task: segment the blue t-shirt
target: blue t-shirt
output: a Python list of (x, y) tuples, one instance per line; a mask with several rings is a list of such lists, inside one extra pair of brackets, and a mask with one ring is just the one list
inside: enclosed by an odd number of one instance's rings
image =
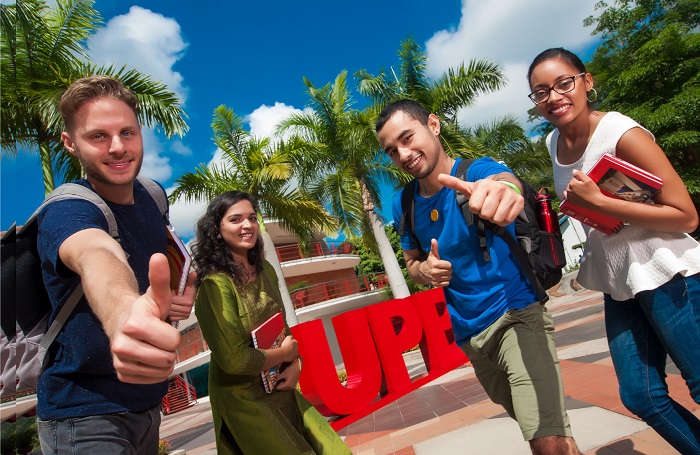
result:
[[(126, 411), (141, 412), (158, 404), (167, 391), (167, 382), (148, 385), (130, 384), (119, 381), (112, 363), (109, 341), (100, 323), (83, 297), (74, 310), (51, 348), (49, 365), (39, 380), (37, 395), (37, 413), (40, 418), (48, 420), (114, 413)], [(59, 260), (58, 250), (62, 243), (73, 234), (85, 229), (97, 228), (108, 232), (108, 224), (101, 210), (90, 201), (70, 199), (50, 203), (38, 216), (38, 249), (42, 263), (44, 281), (54, 309), (51, 320), (56, 316), (60, 308), (79, 281), (78, 277)], [(128, 261), (136, 276), (140, 292), (144, 293), (148, 287), (148, 265), (151, 254), (166, 252), (166, 229), (164, 220), (158, 207), (141, 183), (135, 182), (134, 205), (121, 205), (106, 201), (116, 219), (122, 247), (128, 255)], [(84, 179), (75, 183), (90, 187), (89, 183)]]
[[(468, 227), (456, 200), (453, 189), (444, 186), (438, 193), (427, 198), (420, 196), (415, 185), (414, 229), (423, 250), (429, 254), (432, 238), (437, 240), (440, 259), (448, 261), (452, 264), (452, 276), (449, 285), (444, 289), (456, 341), (460, 345), (486, 328), (511, 309), (521, 309), (538, 300), (527, 279), (522, 273), (507, 244), (491, 231), (484, 233), (492, 260), (485, 262), (479, 246), (477, 226)], [(467, 172), (467, 180), (473, 182), (501, 172), (512, 172), (505, 166), (485, 157), (472, 162)], [(398, 227), (402, 213), (400, 191), (394, 198), (392, 208), (395, 222)], [(401, 238), (401, 245), (404, 250), (418, 249), (407, 232)], [(439, 215), (437, 221), (431, 221), (430, 214), (435, 208)], [(460, 159), (456, 161), (450, 174), (454, 176)], [(514, 235), (514, 223), (507, 227)]]

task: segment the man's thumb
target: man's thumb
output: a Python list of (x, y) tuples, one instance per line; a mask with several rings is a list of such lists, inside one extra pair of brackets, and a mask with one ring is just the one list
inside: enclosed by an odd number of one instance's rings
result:
[(432, 239), (431, 242), (431, 247), (430, 254), (434, 256), (435, 258), (439, 260), (440, 258), (438, 250), (438, 243), (436, 239)]
[(159, 308), (159, 319), (164, 320), (169, 314), (172, 301), (172, 292), (170, 288), (170, 271), (167, 259), (163, 254), (157, 253), (150, 257), (149, 266), (149, 281), (150, 285), (147, 292)]

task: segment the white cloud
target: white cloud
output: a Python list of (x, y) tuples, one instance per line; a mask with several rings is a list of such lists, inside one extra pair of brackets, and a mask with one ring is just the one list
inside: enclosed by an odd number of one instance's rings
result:
[(207, 162), (207, 167), (211, 167), (212, 165), (220, 163), (222, 160), (223, 153), (221, 149), (217, 148), (214, 152), (211, 159), (208, 164)]
[(526, 127), (527, 111), (533, 104), (525, 97), (529, 92), (526, 77), (529, 64), (538, 53), (550, 47), (563, 47), (575, 52), (581, 52), (595, 43), (596, 38), (591, 36), (592, 28), (584, 27), (582, 21), (595, 12), (594, 7), (598, 0), (555, 2), (547, 0), (493, 0), (486, 2), (479, 0), (462, 0), (462, 17), (456, 29), (439, 31), (424, 45), (428, 56), (428, 74), (434, 78), (440, 76), (450, 67), (456, 67), (473, 59), (483, 59), (501, 64), (508, 80), (507, 87), (495, 93), (480, 96), (475, 106), (461, 111), (458, 119), (466, 125), (477, 125), (511, 113)]
[[(311, 112), (310, 108), (306, 108), (304, 111), (277, 101), (273, 106), (262, 105), (251, 113), (246, 119), (250, 126), (251, 135), (257, 137), (273, 137), (277, 127), (284, 119), (294, 113)], [(290, 134), (286, 134), (282, 137), (288, 137)]]
[[(182, 199), (171, 205), (169, 210), (171, 223), (178, 235), (186, 241), (190, 239), (194, 236), (194, 229), (197, 221), (205, 212), (209, 201), (185, 202)], [(167, 194), (171, 194), (175, 187), (166, 189)]]
[[(194, 236), (194, 229), (197, 221), (205, 212), (209, 201), (202, 201), (186, 202), (183, 198), (170, 205), (170, 220), (178, 235), (186, 241), (191, 240)], [(207, 165), (209, 167), (213, 164), (221, 161), (221, 151), (218, 147), (212, 154), (212, 158)], [(167, 194), (171, 194), (175, 187), (171, 187), (166, 189)]]
[(192, 150), (187, 146), (179, 139), (174, 139), (169, 142), (169, 150), (179, 155), (184, 156), (192, 156)]
[(180, 25), (173, 19), (137, 6), (132, 6), (127, 14), (113, 17), (105, 26), (97, 31), (87, 42), (92, 61), (98, 64), (113, 65), (120, 67), (124, 65), (138, 70), (165, 84), (184, 101), (187, 96), (187, 90), (183, 83), (182, 74), (173, 70), (174, 64), (182, 57), (187, 46), (182, 37)]
[[(170, 220), (172, 225), (180, 237), (187, 241), (193, 238), (195, 225), (198, 219), (205, 213), (208, 201), (185, 202), (183, 198), (170, 205)], [(216, 163), (221, 162), (222, 151), (218, 148), (212, 153), (212, 158), (207, 165), (209, 167)], [(174, 187), (165, 190), (169, 195), (174, 189)]]

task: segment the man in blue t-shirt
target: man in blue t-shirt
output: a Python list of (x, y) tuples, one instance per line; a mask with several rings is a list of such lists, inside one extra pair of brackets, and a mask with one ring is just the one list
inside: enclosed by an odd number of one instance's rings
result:
[[(539, 454), (580, 454), (572, 435), (564, 403), (563, 384), (552, 336), (554, 328), (551, 316), (540, 302), (505, 242), (488, 230), (484, 235), (491, 259), (486, 260), (481, 251), (477, 225), (468, 226), (454, 196), (456, 190), (468, 197), (470, 210), (482, 218), (514, 232), (513, 222), (524, 206), (521, 184), (508, 168), (488, 158), (482, 158), (469, 165), (466, 182), (454, 176), (459, 162), (447, 155), (440, 140), (440, 120), (418, 103), (404, 99), (389, 104), (377, 118), (376, 129), (380, 145), (396, 166), (415, 177), (413, 226), (420, 245), (415, 243), (408, 232), (402, 234), (401, 243), (409, 276), (419, 284), (444, 287), (456, 341), (471, 360), (476, 376), (492, 400), (501, 405), (518, 423), (533, 452)], [(393, 215), (397, 226), (402, 216), (401, 193), (393, 200)]]
[(43, 454), (72, 453), (106, 454), (110, 453), (157, 454), (160, 419), (160, 402), (167, 390), (166, 380), (173, 369), (180, 333), (164, 319), (174, 321), (188, 318), (194, 301), (193, 272), (183, 296), (176, 296), (170, 289), (170, 273), (166, 257), (166, 225), (160, 210), (148, 192), (136, 179), (143, 160), (143, 144), (138, 117), (138, 102), (135, 94), (111, 77), (96, 76), (77, 80), (63, 93), (58, 107), (65, 124), (62, 140), (67, 151), (79, 159), (87, 178), (76, 182), (91, 189), (103, 198), (114, 214), (120, 237), (119, 243), (108, 234), (108, 224), (101, 210), (85, 200), (70, 199), (50, 203), (38, 216), (38, 247), (42, 262), (44, 281), (54, 309), (52, 320), (78, 283), (82, 284), (85, 295), (73, 311), (50, 349), (48, 366), (39, 380), (37, 413), (40, 440)]

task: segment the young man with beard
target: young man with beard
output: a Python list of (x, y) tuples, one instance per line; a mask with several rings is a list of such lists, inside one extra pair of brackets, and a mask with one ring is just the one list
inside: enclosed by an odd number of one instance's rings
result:
[[(419, 104), (410, 100), (399, 100), (388, 105), (377, 118), (376, 127), (379, 143), (396, 166), (415, 177), (413, 226), (420, 245), (412, 240), (410, 233), (403, 233), (401, 243), (409, 275), (419, 284), (444, 287), (456, 341), (471, 360), (477, 377), (491, 399), (504, 407), (510, 416), (518, 422), (524, 438), (536, 454), (580, 454), (572, 436), (565, 405), (561, 374), (552, 336), (554, 330), (552, 317), (540, 302), (505, 242), (488, 230), (485, 234), (490, 259), (486, 260), (480, 249), (478, 227), (467, 225), (454, 193), (455, 189), (469, 198), (469, 210), (485, 220), (504, 226), (514, 235), (513, 222), (524, 206), (521, 185), (508, 168), (488, 158), (482, 158), (470, 164), (465, 181), (455, 177), (458, 161), (447, 155), (440, 141), (440, 120)], [(393, 214), (397, 227), (402, 216), (401, 193), (393, 201)]]
[(164, 320), (169, 316), (172, 321), (188, 318), (194, 301), (193, 272), (183, 296), (176, 296), (169, 288), (170, 274), (166, 257), (166, 224), (160, 210), (145, 188), (136, 179), (143, 161), (143, 146), (136, 95), (112, 77), (97, 76), (77, 80), (63, 93), (58, 107), (65, 124), (62, 140), (67, 151), (79, 159), (87, 177), (76, 182), (95, 191), (111, 209), (116, 219), (121, 242), (108, 235), (108, 224), (101, 210), (92, 203), (81, 199), (62, 200), (49, 204), (39, 215), (38, 247), (41, 258), (45, 284), (56, 314), (76, 285), (82, 283), (84, 295), (59, 333), (49, 355), (49, 365), (39, 380), (37, 413), (40, 438), (43, 454), (73, 453), (157, 454), (161, 399), (167, 391), (167, 378), (172, 371), (180, 338), (178, 330)]

